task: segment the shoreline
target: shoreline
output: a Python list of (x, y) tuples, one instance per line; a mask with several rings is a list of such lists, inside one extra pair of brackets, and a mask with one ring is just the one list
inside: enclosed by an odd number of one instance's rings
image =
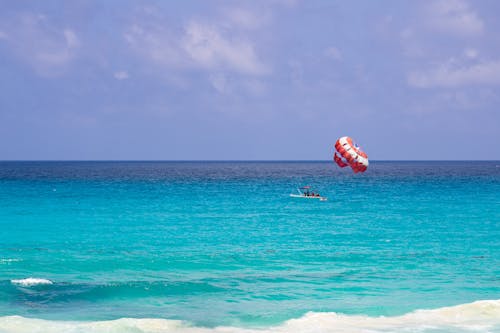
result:
[(424, 309), (413, 311), (401, 316), (379, 316), (375, 317), (360, 315), (348, 315), (331, 312), (309, 312), (300, 318), (290, 319), (278, 325), (265, 326), (261, 325), (251, 326), (219, 326), (213, 327), (195, 326), (187, 321), (156, 318), (122, 318), (113, 320), (93, 321), (52, 320), (24, 317), (15, 315), (0, 317), (0, 331), (6, 333), (39, 332), (93, 332), (97, 333), (130, 331), (135, 332), (172, 332), (185, 333), (236, 332), (245, 333), (258, 332), (262, 333), (281, 332), (378, 332), (399, 332), (403, 331), (416, 332), (454, 332), (461, 331), (488, 332), (500, 330), (500, 299), (497, 300), (482, 300), (469, 303), (435, 309)]

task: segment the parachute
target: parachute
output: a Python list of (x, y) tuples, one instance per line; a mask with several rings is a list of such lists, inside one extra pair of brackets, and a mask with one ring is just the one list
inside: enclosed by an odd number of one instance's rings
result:
[(355, 173), (367, 171), (366, 170), (369, 164), (367, 154), (361, 150), (359, 146), (349, 137), (340, 137), (336, 142), (335, 145), (334, 161), (342, 168), (350, 166)]

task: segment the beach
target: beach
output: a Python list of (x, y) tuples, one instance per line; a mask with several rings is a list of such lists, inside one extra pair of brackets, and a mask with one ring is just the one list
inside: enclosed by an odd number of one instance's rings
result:
[[(358, 174), (335, 167), (331, 161), (305, 162), (151, 162), (0, 162), (0, 307), (0, 332), (385, 332), (500, 332), (500, 170), (498, 161), (370, 162), (369, 172)], [(305, 200), (288, 196), (305, 184), (313, 187), (329, 201)]]

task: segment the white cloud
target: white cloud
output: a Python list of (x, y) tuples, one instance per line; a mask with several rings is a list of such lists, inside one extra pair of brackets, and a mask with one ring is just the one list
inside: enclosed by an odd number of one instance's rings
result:
[(430, 5), (427, 9), (427, 24), (431, 29), (445, 33), (460, 36), (474, 36), (482, 33), (484, 28), (483, 22), (477, 14), (469, 7), (468, 3), (462, 0), (439, 0), (430, 4)]
[(237, 93), (243, 91), (254, 96), (261, 96), (265, 94), (267, 90), (264, 82), (255, 77), (251, 77), (240, 79), (235, 80), (234, 78), (223, 73), (216, 73), (209, 76), (209, 80), (212, 85), (216, 91), (222, 94), (228, 95)]
[(186, 57), (183, 53), (178, 39), (174, 33), (160, 24), (150, 22), (147, 24), (134, 24), (125, 32), (124, 37), (132, 49), (143, 56), (154, 61), (155, 62), (168, 67), (186, 67)]
[[(485, 36), (484, 31), (484, 24), (481, 18), (471, 6), (464, 0), (434, 0), (429, 2), (422, 2), (424, 6), (407, 20), (409, 24), (400, 30), (399, 39), (404, 55), (411, 58), (416, 58), (428, 59), (435, 55), (443, 56), (443, 51), (454, 49), (455, 55), (457, 45), (465, 41), (469, 41), (474, 37), (474, 41)], [(473, 59), (473, 49), (469, 49), (468, 53)], [(460, 45), (461, 48), (466, 45)]]
[(144, 21), (133, 24), (124, 34), (124, 38), (133, 50), (144, 57), (170, 70), (179, 70), (202, 69), (212, 72), (218, 72), (225, 70), (245, 75), (258, 76), (267, 74), (270, 70), (258, 57), (253, 43), (236, 32), (230, 29), (223, 29), (219, 26), (207, 24), (196, 21), (189, 22), (182, 30), (176, 31), (161, 22), (148, 22)]
[(240, 38), (232, 38), (225, 36), (214, 26), (206, 25), (192, 20), (188, 25), (181, 44), (183, 49), (196, 64), (207, 69), (215, 69), (224, 68), (233, 70), (244, 74), (253, 75), (260, 75), (267, 74), (268, 70), (264, 64), (257, 57), (253, 44)]
[(423, 99), (419, 98), (413, 102), (410, 102), (403, 112), (413, 115), (425, 117), (431, 114), (438, 114), (453, 113), (453, 116), (457, 116), (456, 111), (463, 110), (475, 111), (489, 106), (498, 104), (499, 100), (498, 94), (495, 93), (495, 89), (490, 87), (481, 87), (472, 89), (468, 88), (459, 88), (443, 90), (433, 90)]
[[(34, 43), (32, 58), (34, 61), (34, 65), (44, 72), (51, 72), (58, 69), (59, 67), (64, 66), (71, 60), (74, 54), (74, 50), (79, 44), (78, 40), (74, 32), (66, 28), (65, 30), (52, 36), (46, 35), (39, 36), (43, 39), (38, 43)], [(62, 40), (61, 35), (64, 37), (64, 41)]]
[(342, 58), (342, 56), (341, 51), (334, 47), (330, 47), (325, 50), (325, 55), (335, 60), (341, 60)]
[(71, 61), (75, 58), (76, 52), (80, 45), (80, 42), (76, 34), (72, 29), (59, 27), (53, 22), (43, 15), (30, 13), (23, 13), (12, 17), (5, 22), (7, 27), (3, 33), (11, 50), (21, 58), (31, 65), (39, 75), (46, 76), (55, 76), (63, 73)]
[(464, 50), (464, 55), (468, 58), (473, 59), (477, 57), (478, 55), (478, 51), (476, 49), (468, 48)]
[(74, 48), (79, 46), (80, 44), (80, 43), (76, 35), (73, 31), (69, 29), (65, 29), (63, 32), (64, 36), (65, 36), (66, 42), (68, 48)]
[(210, 81), (213, 87), (220, 93), (228, 93), (230, 88), (229, 85), (227, 77), (223, 74), (219, 73), (218, 74), (214, 74), (210, 75)]
[(408, 81), (409, 85), (420, 88), (441, 87), (454, 87), (468, 85), (483, 84), (485, 85), (500, 84), (500, 60), (494, 61), (484, 62), (468, 65), (459, 64), (456, 60), (452, 59), (451, 60), (431, 70), (420, 72), (415, 71), (410, 73), (408, 77)]
[(114, 73), (114, 77), (118, 80), (124, 80), (129, 78), (129, 75), (127, 71), (119, 71)]

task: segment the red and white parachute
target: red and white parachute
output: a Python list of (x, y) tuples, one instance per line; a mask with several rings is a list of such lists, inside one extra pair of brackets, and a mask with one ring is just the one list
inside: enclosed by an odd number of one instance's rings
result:
[(334, 161), (341, 167), (349, 166), (353, 169), (354, 173), (362, 172), (366, 171), (369, 164), (367, 154), (361, 150), (359, 146), (349, 137), (340, 137), (336, 142), (335, 145)]

